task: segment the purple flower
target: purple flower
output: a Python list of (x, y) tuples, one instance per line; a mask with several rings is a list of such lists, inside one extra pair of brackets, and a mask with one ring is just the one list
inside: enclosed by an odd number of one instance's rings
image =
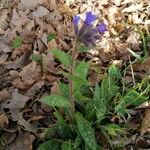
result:
[(74, 16), (73, 21), (74, 26), (78, 25), (80, 20), (80, 17), (78, 16)]
[(80, 19), (80, 17), (79, 16), (75, 16), (73, 19), (73, 23), (75, 32), (77, 35), (78, 31), (78, 26)]
[(100, 33), (105, 33), (107, 30), (106, 24), (102, 23), (98, 26), (98, 29)]
[(80, 18), (79, 16), (75, 16), (73, 19), (73, 23), (76, 36), (77, 36), (77, 40), (82, 43), (86, 46), (88, 47), (92, 47), (96, 45), (96, 41), (101, 39), (102, 35), (104, 34), (107, 29), (106, 24), (102, 23), (97, 26), (94, 26), (93, 23), (97, 18), (94, 14), (93, 15), (91, 11), (86, 13), (86, 17), (81, 28), (79, 30), (79, 24)]
[(97, 19), (95, 15), (93, 15), (91, 11), (89, 12), (87, 12), (86, 15), (85, 24), (89, 25), (87, 26), (91, 25), (91, 23)]

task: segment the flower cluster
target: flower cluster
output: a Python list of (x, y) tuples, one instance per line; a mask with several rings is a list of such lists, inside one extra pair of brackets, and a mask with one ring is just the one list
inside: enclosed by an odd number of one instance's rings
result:
[(76, 36), (77, 36), (77, 40), (83, 43), (85, 46), (90, 47), (94, 46), (96, 45), (96, 41), (100, 39), (107, 29), (106, 24), (102, 23), (98, 24), (100, 25), (94, 26), (93, 24), (94, 22), (97, 18), (94, 14), (93, 15), (91, 11), (86, 13), (86, 17), (81, 28), (79, 28), (79, 24), (81, 19), (80, 18), (79, 16), (75, 16), (73, 19), (73, 23)]

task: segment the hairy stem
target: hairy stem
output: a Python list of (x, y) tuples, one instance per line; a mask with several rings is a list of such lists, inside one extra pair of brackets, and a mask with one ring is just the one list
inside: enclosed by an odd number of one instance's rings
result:
[[(71, 106), (71, 112), (74, 113), (75, 111), (75, 107), (74, 92), (74, 83), (73, 79), (69, 79), (69, 94)], [(72, 78), (74, 74), (75, 63), (76, 59), (76, 54), (77, 50), (76, 52), (77, 39), (75, 39), (75, 40), (72, 51), (71, 59), (72, 63), (71, 61), (70, 74)]]

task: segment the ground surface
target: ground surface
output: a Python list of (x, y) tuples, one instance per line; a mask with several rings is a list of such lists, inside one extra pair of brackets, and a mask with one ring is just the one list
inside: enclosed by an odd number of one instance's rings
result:
[[(98, 66), (101, 71), (98, 73), (91, 70), (88, 77), (92, 85), (94, 85), (102, 79), (107, 68), (112, 64), (116, 64), (120, 69), (126, 67), (132, 59), (128, 49), (131, 49), (139, 54), (143, 54), (139, 32), (135, 31), (135, 26), (137, 26), (144, 31), (145, 34), (149, 34), (150, 14), (150, 7), (149, 0), (98, 0), (75, 0), (66, 0), (66, 3), (62, 0), (7, 0), (1, 0), (0, 3), (0, 104), (0, 126), (2, 130), (3, 139), (1, 139), (0, 149), (6, 144), (1, 141), (5, 141), (11, 150), (27, 150), (32, 149), (33, 141), (43, 139), (44, 135), (42, 128), (49, 126), (55, 122), (51, 116), (51, 109), (43, 105), (39, 105), (37, 101), (42, 97), (51, 93), (58, 93), (58, 81), (63, 79), (57, 72), (64, 68), (47, 52), (48, 49), (59, 48), (66, 52), (71, 50), (74, 37), (74, 32), (72, 26), (72, 17), (77, 14), (79, 14), (84, 17), (86, 11), (92, 11), (98, 16), (99, 20), (103, 20), (108, 25), (108, 30), (105, 34), (101, 42), (98, 43), (96, 48), (80, 57), (94, 60), (93, 61), (93, 65)], [(130, 139), (124, 144), (129, 145), (133, 145), (139, 148), (141, 147), (146, 148), (150, 143), (150, 139), (147, 139), (142, 136), (145, 132), (150, 132), (150, 126), (144, 126), (145, 121), (150, 125), (150, 111), (147, 104), (140, 109), (134, 110), (130, 125), (131, 128), (137, 128), (140, 132), (131, 134)], [(144, 63), (136, 63), (126, 71), (123, 80), (128, 84), (134, 85), (134, 84), (150, 74), (150, 57), (147, 57)], [(41, 55), (43, 59), (42, 61), (42, 65), (33, 61), (32, 54)], [(47, 40), (48, 34), (53, 34), (57, 36), (52, 40)], [(134, 79), (133, 76), (133, 70), (134, 72)]]

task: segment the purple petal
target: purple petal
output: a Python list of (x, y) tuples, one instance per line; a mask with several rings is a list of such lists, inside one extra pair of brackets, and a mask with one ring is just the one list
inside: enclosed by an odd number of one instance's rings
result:
[(77, 26), (79, 24), (80, 18), (79, 16), (74, 16), (73, 18), (73, 22), (74, 26)]
[(107, 27), (105, 23), (101, 23), (98, 27), (98, 31), (101, 33), (105, 33), (107, 31)]
[(96, 20), (96, 16), (92, 14), (91, 10), (90, 12), (87, 12), (86, 15), (85, 24), (90, 25), (91, 25), (92, 22)]

